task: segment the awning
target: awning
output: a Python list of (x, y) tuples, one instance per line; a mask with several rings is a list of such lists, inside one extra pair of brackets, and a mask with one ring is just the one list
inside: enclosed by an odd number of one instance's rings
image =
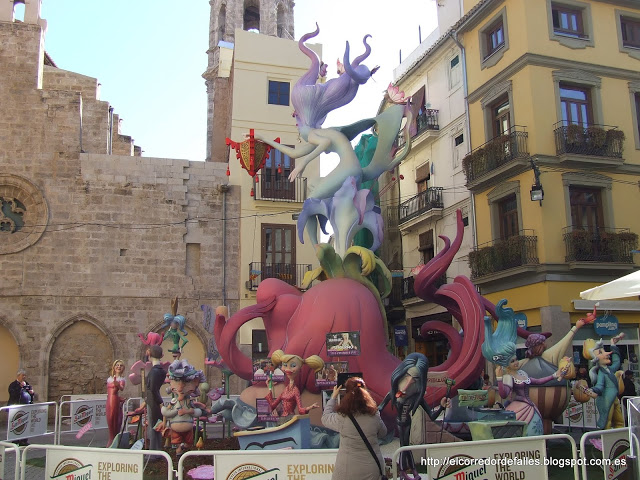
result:
[(589, 289), (580, 293), (580, 297), (583, 299), (592, 300), (604, 300), (627, 297), (640, 296), (640, 270), (607, 283), (600, 286)]

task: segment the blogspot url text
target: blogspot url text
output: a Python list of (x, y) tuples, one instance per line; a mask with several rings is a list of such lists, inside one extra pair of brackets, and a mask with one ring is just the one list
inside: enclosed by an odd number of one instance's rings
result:
[(549, 466), (556, 466), (561, 468), (587, 465), (588, 466), (617, 466), (622, 467), (626, 466), (626, 458), (611, 459), (591, 458), (588, 459), (584, 458), (572, 459), (547, 457), (543, 458), (513, 458), (498, 456), (491, 458), (474, 458), (458, 456), (457, 457), (431, 458), (422, 457), (420, 463), (424, 466), (431, 466), (435, 467), (444, 466), (538, 466), (542, 465)]

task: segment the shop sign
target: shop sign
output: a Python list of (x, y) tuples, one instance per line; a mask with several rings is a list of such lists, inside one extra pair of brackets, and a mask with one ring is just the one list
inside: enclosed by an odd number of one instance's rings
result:
[(518, 327), (521, 328), (526, 329), (528, 325), (528, 322), (526, 314), (522, 313), (516, 313), (514, 316), (515, 319)]
[(593, 324), (596, 334), (603, 336), (614, 336), (618, 334), (619, 330), (619, 324), (618, 320), (615, 316), (611, 315), (597, 317)]
[(408, 346), (408, 340), (407, 327), (404, 325), (394, 326), (394, 331), (395, 343), (396, 347), (401, 347)]

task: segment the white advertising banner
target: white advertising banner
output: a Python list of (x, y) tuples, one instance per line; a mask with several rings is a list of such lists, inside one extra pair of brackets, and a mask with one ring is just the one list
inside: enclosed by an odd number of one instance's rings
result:
[(26, 405), (17, 405), (9, 407), (8, 412), (7, 441), (11, 441), (17, 439), (23, 439), (46, 434), (48, 421), (48, 404), (28, 404)]
[(547, 478), (547, 464), (545, 466), (546, 448), (544, 439), (528, 439), (524, 438), (514, 438), (512, 442), (481, 444), (466, 443), (463, 448), (456, 446), (428, 449), (428, 458), (420, 458), (414, 457), (417, 465), (426, 464), (429, 478), (443, 480), (483, 479), (487, 478), (496, 479), (539, 480)]
[(337, 450), (329, 452), (317, 452), (306, 450), (294, 450), (283, 455), (278, 450), (256, 453), (252, 452), (248, 455), (232, 455), (218, 454), (214, 455), (214, 479), (219, 480), (240, 480), (248, 478), (255, 480), (284, 480), (288, 479), (323, 480), (331, 477), (335, 465)]
[(597, 410), (595, 404), (595, 400), (591, 399), (585, 403), (578, 403), (572, 396), (567, 408), (563, 413), (563, 425), (567, 426), (571, 426), (592, 428), (596, 428), (596, 424)]
[(46, 479), (51, 480), (83, 479), (108, 480), (143, 480), (143, 455), (124, 455), (116, 449), (106, 449), (105, 453), (84, 450), (78, 449), (72, 452), (65, 450), (46, 449)]
[(629, 441), (629, 434), (628, 429), (616, 429), (616, 431), (611, 432), (607, 431), (601, 431), (602, 448), (603, 458), (612, 460), (609, 465), (604, 465), (605, 480), (616, 480), (631, 479), (631, 473), (627, 468), (627, 463), (620, 460), (625, 459), (630, 454)]
[(100, 400), (91, 400), (75, 402), (71, 403), (71, 427), (70, 431), (78, 431), (90, 422), (91, 424), (91, 428), (98, 429), (108, 427), (106, 416), (106, 399)]

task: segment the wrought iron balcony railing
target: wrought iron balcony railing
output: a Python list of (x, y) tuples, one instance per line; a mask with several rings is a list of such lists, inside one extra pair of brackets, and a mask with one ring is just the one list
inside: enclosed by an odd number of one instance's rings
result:
[(388, 306), (392, 308), (402, 306), (403, 293), (404, 285), (404, 278), (393, 276), (392, 279), (392, 286), (391, 291), (388, 297)]
[[(416, 133), (411, 136), (414, 137), (427, 130), (432, 130), (436, 131), (439, 130), (439, 126), (438, 119), (439, 110), (435, 109), (426, 109), (423, 113), (419, 113), (416, 118)], [(398, 148), (404, 146), (404, 138), (402, 130), (398, 136), (397, 140), (397, 144)]]
[(569, 226), (564, 228), (563, 235), (566, 251), (566, 262), (592, 262), (633, 263), (633, 257), (632, 250), (638, 249), (638, 235), (625, 228), (598, 228), (594, 230), (589, 230), (578, 227)]
[(263, 200), (287, 202), (304, 202), (306, 196), (307, 178), (303, 177), (295, 178), (294, 182), (290, 182), (284, 173), (274, 175), (258, 174), (254, 179), (254, 198), (257, 200)]
[(557, 155), (572, 154), (591, 156), (598, 156), (616, 158), (622, 158), (625, 135), (623, 131), (619, 130), (615, 126), (601, 125), (594, 124), (590, 125), (567, 124), (565, 121), (554, 123), (554, 130)]
[(426, 190), (417, 194), (417, 195), (400, 204), (398, 208), (398, 215), (399, 223), (401, 224), (428, 211), (435, 208), (444, 208), (443, 201), (443, 187), (431, 187)]
[(469, 264), (471, 271), (471, 278), (474, 279), (520, 266), (537, 265), (539, 261), (537, 254), (537, 236), (535, 236), (533, 230), (523, 230), (517, 235), (504, 240), (497, 240), (480, 245), (469, 253)]
[(250, 290), (256, 290), (260, 282), (268, 278), (277, 278), (293, 286), (300, 288), (305, 273), (311, 270), (311, 264), (289, 264), (285, 263), (269, 264), (265, 264), (261, 262), (251, 262), (249, 266), (249, 279), (247, 283), (246, 288)]
[[(414, 289), (414, 276), (404, 277), (403, 282), (402, 299), (404, 300), (416, 297)], [(438, 288), (443, 285), (447, 283), (447, 278), (445, 273), (434, 282), (435, 287)]]
[(469, 183), (516, 158), (527, 158), (529, 155), (527, 143), (528, 135), (523, 126), (513, 126), (507, 133), (498, 136), (473, 150), (463, 158), (463, 167), (468, 184)]

